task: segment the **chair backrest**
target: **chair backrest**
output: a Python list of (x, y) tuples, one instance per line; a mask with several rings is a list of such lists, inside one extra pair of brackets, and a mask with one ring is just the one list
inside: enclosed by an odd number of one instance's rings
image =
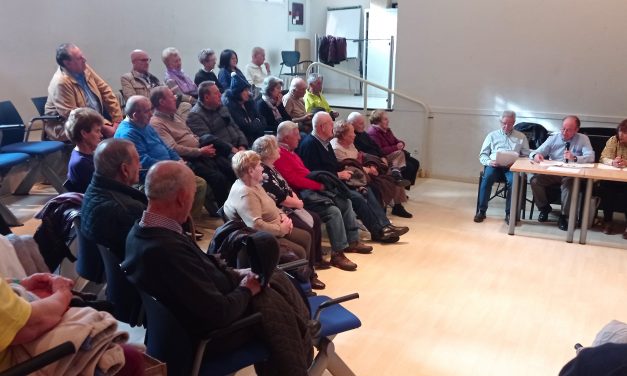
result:
[(43, 97), (35, 97), (31, 98), (32, 103), (33, 103), (37, 110), (40, 116), (43, 116), (45, 113), (45, 105), (47, 101), (47, 97), (45, 96)]
[(22, 123), (9, 124), (4, 123), (0, 125), (0, 129), (1, 137), (0, 146), (5, 146), (24, 141), (25, 127)]
[(23, 124), (23, 121), (17, 110), (11, 101), (0, 101), (0, 125)]
[(281, 51), (281, 54), (283, 62), (287, 67), (295, 67), (300, 61), (300, 52), (298, 51)]
[(607, 138), (616, 135), (616, 128), (612, 127), (613, 128), (601, 127), (581, 127), (578, 132), (589, 136), (593, 135), (602, 136), (607, 136)]
[(591, 134), (592, 135), (588, 135), (590, 142), (595, 154), (595, 162), (598, 163), (600, 159), (603, 149), (604, 149), (607, 142), (611, 136)]
[(548, 138), (549, 134), (546, 128), (540, 124), (527, 122), (522, 122), (515, 125), (515, 129), (525, 134), (529, 142), (530, 149), (535, 150)]

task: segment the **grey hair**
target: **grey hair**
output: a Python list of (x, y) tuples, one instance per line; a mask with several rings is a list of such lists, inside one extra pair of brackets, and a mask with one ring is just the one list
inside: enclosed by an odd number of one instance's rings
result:
[(109, 138), (100, 142), (95, 150), (93, 159), (94, 161), (95, 173), (110, 179), (114, 179), (118, 173), (123, 162), (124, 163), (131, 164), (132, 158), (131, 150), (135, 150), (135, 145), (130, 141), (126, 139), (116, 138)]
[(310, 85), (320, 79), (323, 79), (323, 76), (318, 73), (312, 73), (308, 76), (307, 83), (309, 85)]
[(180, 190), (190, 186), (195, 187), (194, 179), (194, 175), (190, 168), (175, 161), (160, 161), (153, 165), (149, 170), (146, 176), (145, 183), (145, 192), (147, 197), (152, 200), (162, 200), (168, 198), (173, 199)]
[(59, 66), (64, 67), (65, 67), (65, 63), (64, 62), (71, 59), (69, 52), (70, 49), (77, 48), (76, 44), (70, 43), (64, 43), (60, 45), (59, 45), (56, 50), (56, 61)]
[(318, 127), (321, 122), (321, 118), (325, 116), (325, 115), (332, 119), (329, 113), (323, 111), (319, 111), (313, 116), (312, 123), (314, 131), (316, 131)]
[(200, 64), (203, 64), (210, 56), (215, 55), (215, 51), (209, 48), (205, 49), (203, 49), (199, 52), (198, 56), (198, 60)]
[(251, 149), (257, 153), (261, 158), (263, 160), (273, 155), (274, 151), (278, 150), (278, 142), (276, 137), (272, 135), (264, 135), (264, 136), (257, 138), (254, 142)]
[(277, 139), (279, 142), (282, 140), (288, 135), (295, 129), (298, 129), (298, 124), (295, 123), (291, 121), (283, 121), (278, 125), (277, 130)]
[(283, 85), (283, 81), (280, 79), (274, 76), (269, 76), (264, 79), (264, 80), (261, 87), (261, 93), (267, 96), (269, 96), (272, 91), (275, 87), (279, 85)]
[(170, 91), (171, 90), (169, 87), (165, 86), (158, 86), (150, 90), (150, 98), (149, 98), (153, 108), (156, 109), (158, 108), (160, 104), (160, 100), (164, 98), (166, 91)]
[(333, 129), (333, 133), (334, 137), (339, 138), (337, 139), (344, 137), (347, 132), (348, 132), (350, 128), (349, 127), (353, 125), (348, 122), (343, 120), (338, 120), (334, 125)]
[(345, 121), (351, 124), (358, 118), (364, 118), (364, 116), (360, 113), (355, 111), (350, 113)]
[(144, 96), (140, 95), (133, 95), (127, 100), (124, 111), (127, 116), (129, 116), (133, 113), (136, 112), (138, 105), (145, 100), (149, 100), (147, 101), (150, 102), (149, 99)]
[(200, 102), (204, 101), (204, 98), (209, 91), (211, 87), (216, 85), (217, 84), (213, 81), (203, 81), (205, 82), (201, 82), (198, 86), (198, 98)]
[(165, 64), (168, 58), (175, 55), (180, 55), (179, 51), (176, 48), (172, 47), (166, 47), (162, 52), (161, 57), (164, 64)]
[(251, 54), (253, 57), (260, 53), (265, 53), (265, 50), (263, 48), (259, 47), (254, 47)]
[(501, 122), (505, 117), (512, 117), (515, 121), (516, 117), (516, 113), (514, 111), (510, 110), (507, 110), (503, 111), (500, 117)]

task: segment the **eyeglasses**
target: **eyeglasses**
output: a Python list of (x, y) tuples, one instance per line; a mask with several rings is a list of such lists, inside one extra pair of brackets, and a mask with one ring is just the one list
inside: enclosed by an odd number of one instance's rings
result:
[(140, 59), (135, 59), (135, 61), (146, 62), (151, 62), (151, 58), (144, 58)]

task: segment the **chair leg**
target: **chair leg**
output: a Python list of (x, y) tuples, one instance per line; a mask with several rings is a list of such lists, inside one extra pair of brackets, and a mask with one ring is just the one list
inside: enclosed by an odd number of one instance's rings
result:
[(52, 185), (59, 194), (65, 193), (67, 191), (63, 186), (63, 181), (58, 176), (47, 162), (46, 158), (37, 158), (33, 165), (14, 192), (15, 195), (28, 195), (33, 186), (40, 178), (40, 176), (44, 176)]
[(60, 178), (48, 162), (47, 158), (43, 158), (40, 163), (42, 175), (48, 180), (59, 194), (64, 193), (68, 191), (63, 187), (63, 179)]
[(319, 352), (308, 371), (308, 375), (313, 376), (319, 376), (323, 374), (326, 368), (333, 376), (355, 376), (355, 374), (339, 356), (335, 351), (335, 347), (332, 341), (327, 338), (322, 338), (320, 343), (317, 347)]
[(15, 215), (11, 212), (9, 208), (2, 203), (0, 201), (0, 214), (8, 226), (22, 226), (23, 224), (19, 222), (19, 221)]

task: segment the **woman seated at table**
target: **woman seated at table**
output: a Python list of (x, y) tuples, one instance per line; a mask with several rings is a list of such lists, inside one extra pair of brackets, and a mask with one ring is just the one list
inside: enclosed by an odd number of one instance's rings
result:
[(397, 184), (395, 178), (389, 175), (390, 171), (384, 163), (378, 157), (359, 152), (354, 145), (355, 135), (353, 126), (349, 123), (342, 121), (338, 121), (334, 126), (333, 132), (335, 138), (331, 140), (331, 145), (337, 158), (342, 164), (349, 163), (353, 166), (359, 166), (365, 173), (369, 175), (368, 186), (374, 188), (375, 192), (379, 195), (384, 205), (392, 205), (392, 214), (400, 217), (411, 218), (412, 214), (406, 211), (402, 204), (407, 201), (407, 196), (402, 186)]
[[(600, 188), (600, 192), (601, 202), (600, 206), (604, 213), (604, 218), (603, 233), (608, 234), (612, 234), (614, 230), (613, 215), (615, 210), (623, 211), (627, 219), (627, 183), (610, 181), (601, 181)], [(616, 135), (611, 137), (607, 142), (601, 154), (600, 162), (606, 165), (618, 168), (623, 168), (627, 167), (627, 118), (618, 125), (616, 131)], [(622, 236), (627, 240), (627, 228)]]
[(262, 117), (265, 118), (266, 130), (276, 135), (278, 124), (284, 121), (293, 120), (287, 112), (282, 102), (282, 89), (283, 81), (273, 76), (269, 76), (264, 79), (261, 90), (261, 97), (256, 99), (256, 104), (257, 110)]
[[(322, 238), (321, 227), (322, 223), (320, 217), (315, 213), (304, 209), (304, 202), (292, 191), (287, 182), (282, 176), (274, 167), (274, 162), (280, 158), (279, 147), (276, 136), (265, 135), (254, 142), (251, 149), (258, 153), (261, 158), (263, 169), (263, 180), (262, 185), (268, 194), (274, 201), (277, 207), (284, 211), (292, 221), (294, 226), (309, 233), (312, 240), (312, 254), (309, 260), (309, 264), (313, 271), (315, 263), (316, 268), (330, 268), (330, 263), (322, 261), (322, 249), (321, 242)], [(326, 285), (317, 279), (317, 275), (314, 272), (311, 277), (312, 288), (321, 289)]]
[(75, 192), (84, 193), (91, 181), (94, 170), (93, 154), (97, 146), (102, 139), (101, 129), (104, 121), (103, 117), (97, 112), (90, 108), (78, 108), (71, 111), (68, 119), (65, 124), (65, 132), (68, 137), (76, 146), (72, 151), (68, 165), (67, 182), (63, 185), (70, 191)]
[(297, 259), (305, 259), (309, 260), (312, 240), (308, 232), (294, 226), (292, 220), (281, 210), (277, 207), (275, 201), (269, 196), (261, 185), (264, 179), (260, 156), (252, 150), (240, 151), (233, 156), (232, 161), (233, 170), (238, 178), (232, 186), (228, 197), (223, 207), (224, 213), (229, 220), (240, 219), (249, 227), (261, 231), (267, 232), (277, 237), (280, 245), (280, 258), (281, 262), (293, 261)]

